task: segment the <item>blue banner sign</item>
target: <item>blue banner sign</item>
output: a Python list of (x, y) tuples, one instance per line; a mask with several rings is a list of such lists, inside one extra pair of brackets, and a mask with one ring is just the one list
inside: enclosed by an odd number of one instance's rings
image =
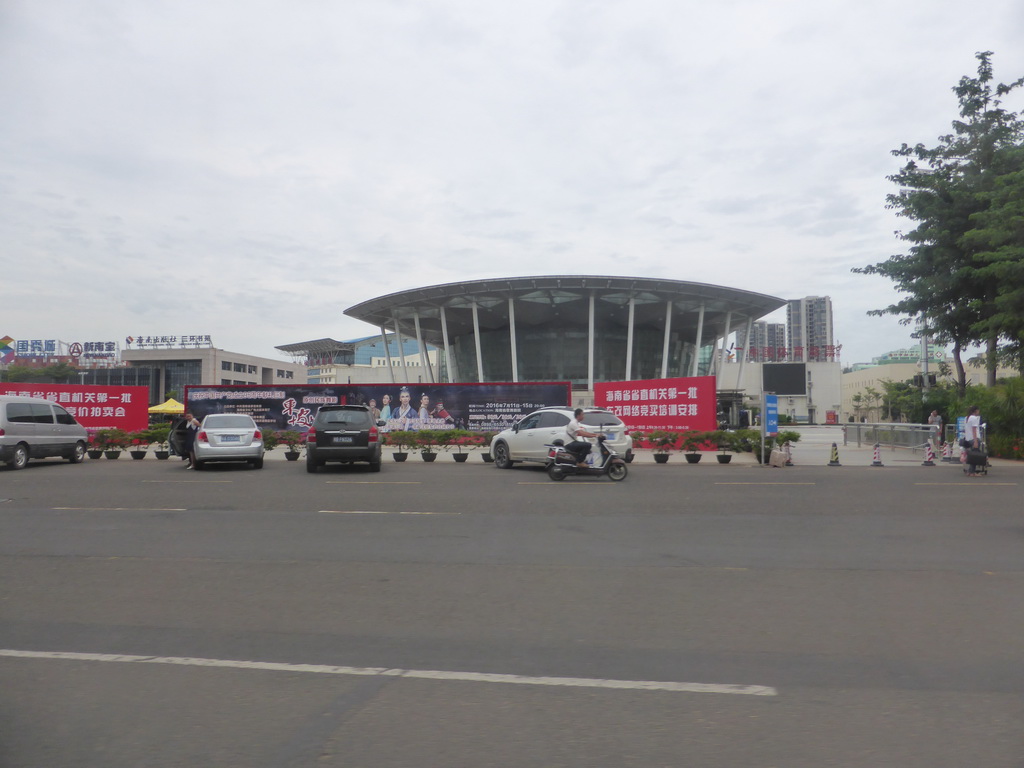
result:
[(778, 409), (778, 396), (771, 394), (764, 395), (765, 401), (765, 432), (769, 435), (775, 435), (779, 432)]

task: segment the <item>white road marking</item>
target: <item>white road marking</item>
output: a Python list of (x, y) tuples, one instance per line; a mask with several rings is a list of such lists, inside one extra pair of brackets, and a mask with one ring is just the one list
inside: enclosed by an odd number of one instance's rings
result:
[(409, 515), (432, 516), (446, 516), (459, 515), (462, 513), (452, 512), (447, 513), (441, 512), (400, 511), (398, 512), (381, 511), (335, 510), (319, 510), (318, 513), (323, 514), (356, 515)]
[(327, 484), (422, 484), (421, 482), (417, 481), (327, 481)]
[(95, 507), (56, 507), (52, 510), (59, 511), (148, 511), (188, 511), (188, 508), (117, 508)]
[(428, 670), (412, 670), (378, 667), (353, 667), (178, 657), (163, 657), (67, 652), (45, 652), (10, 649), (0, 649), (0, 656), (36, 659), (177, 665), (336, 675), (380, 676), (465, 682), (627, 690), (660, 691), (684, 693), (713, 693), (738, 695), (777, 696), (777, 690), (769, 686), (676, 682), (533, 676)]

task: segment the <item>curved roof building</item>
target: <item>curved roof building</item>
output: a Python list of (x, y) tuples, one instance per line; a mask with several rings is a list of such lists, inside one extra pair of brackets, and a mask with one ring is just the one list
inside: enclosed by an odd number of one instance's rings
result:
[(458, 382), (571, 381), (576, 389), (593, 389), (593, 382), (709, 374), (715, 347), (735, 331), (749, 328), (752, 322), (786, 305), (785, 299), (727, 287), (663, 279), (580, 275), (501, 278), (444, 284), (399, 292), (366, 301), (345, 310), (345, 314), (379, 327), (383, 335), (389, 332), (443, 349), (443, 371), (429, 371), (432, 380)]

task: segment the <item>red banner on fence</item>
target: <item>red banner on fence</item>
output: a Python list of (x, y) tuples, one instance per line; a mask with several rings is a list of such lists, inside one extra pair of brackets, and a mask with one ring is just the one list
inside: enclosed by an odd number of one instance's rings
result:
[(2, 383), (0, 387), (0, 394), (40, 398), (50, 400), (62, 406), (84, 427), (90, 430), (117, 428), (129, 431), (144, 430), (148, 425), (148, 404), (149, 388), (144, 386), (112, 386), (23, 383)]
[(595, 406), (609, 409), (631, 428), (646, 431), (659, 430), (682, 431), (692, 430), (709, 431), (717, 428), (716, 378), (711, 376), (699, 377), (686, 377), (602, 383), (595, 382)]

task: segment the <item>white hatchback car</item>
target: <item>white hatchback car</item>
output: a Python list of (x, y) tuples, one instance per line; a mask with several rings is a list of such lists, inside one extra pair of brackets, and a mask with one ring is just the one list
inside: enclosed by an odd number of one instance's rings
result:
[[(574, 409), (562, 407), (546, 407), (529, 414), (511, 428), (501, 432), (492, 439), (490, 452), (498, 469), (507, 469), (517, 462), (546, 462), (549, 450), (547, 446), (557, 439), (569, 442), (566, 427), (573, 418)], [(596, 408), (584, 408), (583, 424), (591, 431), (607, 435), (606, 444), (627, 461), (632, 461), (633, 442), (628, 433), (628, 427), (614, 414), (607, 410)]]
[(200, 471), (207, 462), (247, 462), (254, 468), (262, 468), (264, 461), (264, 445), (261, 431), (252, 418), (245, 414), (210, 414), (203, 419), (194, 443), (195, 469)]

